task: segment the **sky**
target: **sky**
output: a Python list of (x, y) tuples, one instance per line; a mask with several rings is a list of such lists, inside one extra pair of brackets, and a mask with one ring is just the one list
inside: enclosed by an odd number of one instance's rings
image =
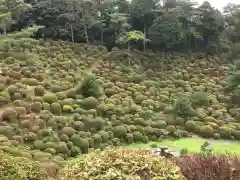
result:
[[(229, 3), (231, 3), (240, 4), (240, 0), (208, 0), (211, 4), (212, 6), (220, 10), (221, 12), (223, 8), (223, 7), (227, 5)], [(195, 0), (200, 4), (206, 0)]]

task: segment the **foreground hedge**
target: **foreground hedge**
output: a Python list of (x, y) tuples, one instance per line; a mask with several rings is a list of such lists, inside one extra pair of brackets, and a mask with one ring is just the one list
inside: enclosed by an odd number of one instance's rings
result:
[(181, 169), (182, 174), (186, 177), (187, 180), (239, 180), (240, 178), (240, 158), (235, 156), (226, 155), (216, 156), (206, 156), (194, 155), (189, 157), (177, 158), (176, 157), (175, 162)]
[(26, 180), (30, 179), (39, 180), (47, 180), (48, 178), (46, 172), (40, 168), (41, 167), (37, 164), (32, 162), (25, 158), (15, 157), (9, 155), (0, 151), (0, 180)]
[(130, 180), (139, 180), (143, 179), (150, 180), (158, 179), (165, 180), (182, 180), (186, 179), (180, 174), (180, 168), (160, 157), (151, 155), (150, 156), (149, 151), (140, 149), (109, 149), (101, 152), (97, 151), (89, 154), (84, 157), (85, 158), (80, 157), (72, 161), (60, 172), (59, 179), (70, 180), (107, 180), (116, 179), (123, 180), (121, 179)]

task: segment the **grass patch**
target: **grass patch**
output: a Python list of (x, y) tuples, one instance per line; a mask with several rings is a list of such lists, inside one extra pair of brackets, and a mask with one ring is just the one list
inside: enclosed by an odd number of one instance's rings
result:
[[(150, 142), (146, 144), (134, 143), (135, 144), (125, 145), (125, 147), (130, 148), (151, 148), (152, 143), (153, 144), (157, 144), (159, 146), (157, 147), (166, 146), (170, 148), (174, 148), (179, 149), (186, 148), (190, 151), (189, 152), (195, 153), (199, 153), (201, 145), (206, 141), (206, 139), (198, 138), (183, 138), (185, 139), (173, 140), (164, 140), (160, 142)], [(223, 154), (227, 152), (233, 154), (235, 154), (240, 155), (240, 142), (222, 141), (213, 141), (209, 140), (211, 145), (212, 148), (213, 146), (213, 152), (216, 154)]]

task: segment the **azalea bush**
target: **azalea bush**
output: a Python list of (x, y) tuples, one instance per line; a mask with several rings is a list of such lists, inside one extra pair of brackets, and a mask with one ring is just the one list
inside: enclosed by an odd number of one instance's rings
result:
[(94, 152), (84, 157), (80, 157), (69, 162), (69, 163), (60, 173), (60, 179), (69, 180), (109, 180), (113, 179), (126, 180), (135, 180), (148, 179), (155, 180), (153, 179), (172, 180), (181, 180), (185, 179), (180, 172), (180, 168), (176, 166), (172, 163), (161, 157), (152, 155), (148, 150), (140, 149), (108, 149), (102, 152), (98, 151)]

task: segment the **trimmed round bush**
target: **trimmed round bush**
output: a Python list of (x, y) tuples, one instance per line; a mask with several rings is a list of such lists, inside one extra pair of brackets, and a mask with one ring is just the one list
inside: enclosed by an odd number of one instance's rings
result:
[(198, 132), (199, 131), (199, 127), (197, 123), (191, 120), (190, 120), (186, 122), (185, 125), (186, 129), (190, 131), (191, 132)]
[(22, 94), (20, 93), (14, 93), (11, 98), (13, 100), (22, 100), (23, 98)]
[(55, 102), (58, 102), (58, 98), (57, 98), (56, 94), (50, 93), (46, 94), (43, 96), (43, 101), (48, 103), (51, 104)]
[(69, 105), (64, 105), (62, 109), (63, 112), (70, 113), (74, 111), (73, 107), (72, 107)]
[(22, 83), (30, 86), (35, 86), (39, 85), (39, 81), (37, 79), (31, 78), (23, 78), (22, 81)]
[(126, 136), (127, 130), (124, 126), (116, 126), (113, 131), (114, 131), (114, 135), (119, 138), (124, 137)]
[(126, 135), (126, 139), (127, 143), (131, 144), (132, 143), (134, 142), (134, 138), (132, 133), (127, 133)]
[(64, 127), (61, 131), (62, 134), (65, 134), (70, 137), (75, 134), (76, 131), (74, 131), (76, 130), (71, 127)]
[[(81, 158), (75, 159), (68, 164), (59, 174), (59, 179), (65, 178), (67, 180), (77, 180), (83, 177), (87, 179), (93, 179), (97, 177), (97, 179), (142, 179), (146, 179), (144, 175), (139, 170), (147, 165), (147, 171), (151, 172), (151, 179), (174, 180), (184, 180), (185, 178), (181, 175), (180, 168), (170, 162), (166, 163), (164, 158), (157, 156), (151, 155), (149, 150), (139, 149), (109, 149), (101, 152), (97, 151), (89, 154), (83, 160), (81, 156)], [(115, 162), (121, 162), (121, 166)]]
[(165, 121), (159, 120), (155, 122), (152, 122), (151, 126), (154, 128), (157, 128), (161, 129), (166, 127), (167, 125), (167, 123)]
[(42, 104), (44, 110), (49, 110), (50, 112), (50, 105), (48, 103), (44, 102)]
[(34, 92), (36, 96), (43, 96), (45, 92), (45, 88), (43, 86), (39, 85), (35, 87)]
[(7, 121), (13, 122), (17, 120), (17, 114), (16, 110), (15, 110), (11, 108), (6, 108), (8, 109), (4, 109), (2, 113), (2, 117), (1, 115), (2, 120)]
[(74, 99), (70, 98), (65, 98), (67, 99), (62, 100), (63, 105), (70, 105), (70, 106), (74, 104)]
[(35, 102), (31, 104), (31, 111), (36, 113), (40, 113), (40, 112), (42, 109), (42, 104), (39, 102)]
[(74, 121), (72, 125), (75, 130), (79, 131), (84, 129), (84, 123), (80, 121)]
[[(20, 100), (15, 100), (13, 103), (14, 106), (22, 106), (23, 102)], [(0, 100), (1, 100), (1, 99), (0, 98)]]
[(93, 97), (89, 97), (87, 98), (82, 101), (82, 105), (84, 109), (95, 109), (97, 107), (98, 103), (97, 99)]
[(141, 132), (137, 131), (136, 130), (133, 134), (134, 141), (137, 142), (141, 142), (143, 139), (143, 134)]
[(57, 146), (56, 151), (57, 149), (57, 153), (61, 153), (66, 154), (68, 153), (68, 147), (66, 143), (64, 142), (60, 142)]
[(62, 111), (62, 107), (61, 106), (58, 102), (55, 102), (51, 104), (50, 109), (52, 113), (57, 115), (61, 115)]
[(18, 87), (14, 86), (15, 85), (11, 85), (7, 88), (7, 91), (10, 95), (14, 95), (13, 94), (18, 92)]
[(200, 134), (204, 137), (213, 137), (214, 133), (214, 132), (213, 128), (209, 125), (204, 125), (206, 126), (201, 126), (200, 129)]
[(64, 92), (57, 92), (56, 95), (59, 100), (63, 100), (67, 98), (67, 94)]
[(17, 114), (18, 117), (25, 116), (27, 112), (26, 113), (26, 108), (24, 107), (15, 107), (15, 112), (16, 110)]

